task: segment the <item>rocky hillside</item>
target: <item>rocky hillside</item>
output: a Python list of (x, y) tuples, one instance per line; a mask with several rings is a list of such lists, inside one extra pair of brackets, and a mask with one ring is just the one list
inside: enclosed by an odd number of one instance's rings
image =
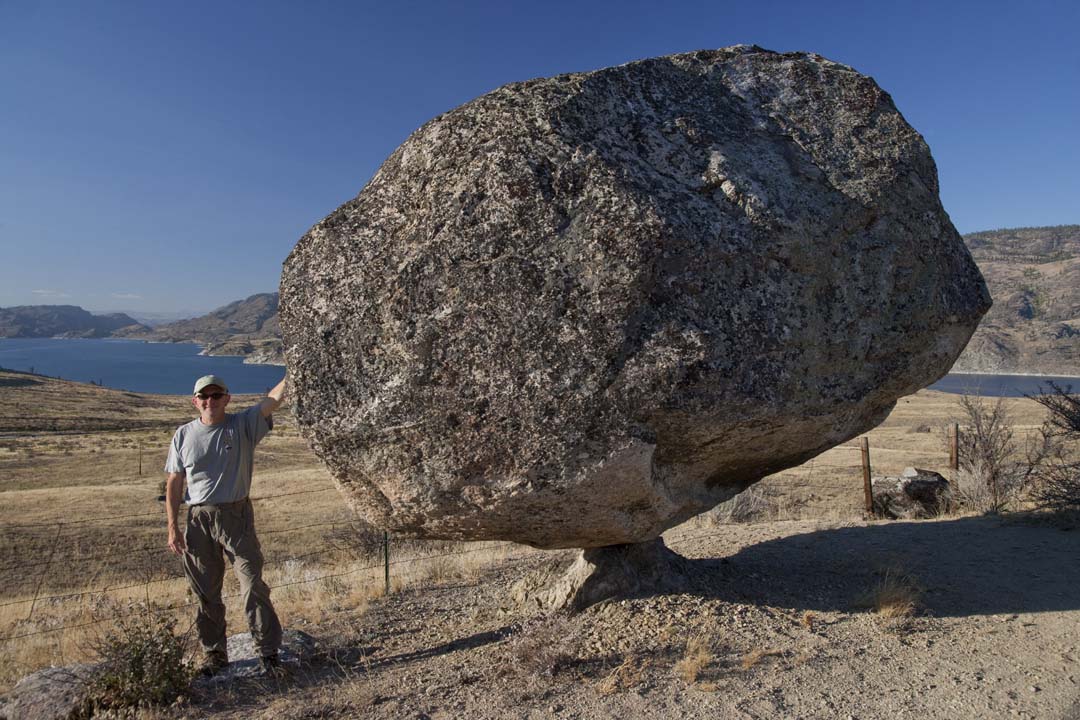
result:
[(1080, 224), (1050, 227), (1006, 229), (968, 234), (964, 238), (987, 282), (995, 305), (984, 318), (968, 346), (954, 366), (955, 371), (1042, 373), (1049, 374), (1080, 375)]
[(68, 305), (35, 305), (0, 308), (0, 338), (66, 337), (71, 338), (97, 338), (109, 336), (124, 328), (128, 334), (135, 334), (149, 329), (126, 314), (118, 313), (95, 315), (78, 306)]
[(205, 346), (204, 353), (212, 355), (237, 355), (246, 356), (248, 362), (283, 364), (281, 352), (281, 333), (278, 321), (278, 293), (261, 293), (229, 304), (200, 317), (166, 324), (150, 330), (125, 333), (125, 336), (164, 342), (194, 342)]

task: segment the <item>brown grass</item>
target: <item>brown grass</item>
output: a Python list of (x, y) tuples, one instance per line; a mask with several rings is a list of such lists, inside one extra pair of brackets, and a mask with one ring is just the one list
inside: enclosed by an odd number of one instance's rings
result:
[(895, 621), (910, 618), (916, 614), (922, 591), (915, 576), (902, 568), (890, 567), (880, 572), (880, 579), (857, 601), (856, 606), (871, 610), (881, 619), (887, 621)]
[(689, 684), (695, 684), (703, 672), (713, 660), (713, 653), (710, 641), (703, 636), (698, 636), (688, 642), (682, 658), (676, 663), (674, 668), (677, 675)]
[[(177, 559), (166, 551), (164, 514), (159, 500), (166, 448), (175, 426), (194, 417), (186, 397), (139, 395), (68, 382), (0, 372), (0, 549), (0, 638), (99, 621), (98, 607), (107, 599), (124, 602), (150, 599), (176, 608), (177, 618), (189, 623), (194, 611)], [(315, 623), (363, 610), (370, 599), (383, 594), (383, 571), (378, 548), (360, 537), (356, 522), (286, 411), (278, 414), (275, 430), (257, 450), (254, 493), (259, 534), (268, 561), (267, 581), (278, 586), (273, 596), (286, 624), (301, 619)], [(767, 519), (860, 517), (862, 500), (858, 452), (853, 442), (833, 449), (805, 465), (765, 479), (756, 490), (755, 504), (767, 508)], [(869, 434), (874, 473), (895, 473), (910, 465), (943, 470), (948, 460), (937, 433), (912, 431), (944, 425), (956, 412), (957, 396), (924, 391), (901, 401), (887, 420)], [(394, 538), (391, 543), (392, 589), (479, 577), (510, 557), (532, 551), (501, 543), (476, 544), (407, 542)], [(0, 645), (0, 691), (38, 667), (85, 660), (97, 626), (31, 635)], [(882, 618), (916, 613), (918, 594), (886, 574), (871, 604)], [(600, 682), (599, 691), (615, 691), (639, 684), (649, 661), (631, 656)], [(698, 680), (712, 661), (707, 642), (689, 644), (676, 672)], [(1032, 400), (1008, 400), (1014, 421), (1025, 427), (1038, 427), (1046, 411)], [(244, 619), (237, 602), (226, 600), (230, 627), (244, 627)], [(100, 591), (79, 597), (38, 600), (30, 614), (32, 598), (93, 590)], [(243, 408), (257, 397), (234, 397), (235, 408)], [(225, 595), (238, 590), (231, 574), (226, 578)], [(811, 631), (815, 620), (808, 612), (800, 622)], [(134, 513), (147, 513), (136, 518), (108, 519)], [(773, 652), (764, 650), (750, 666)], [(462, 551), (467, 553), (442, 557), (429, 556)], [(40, 522), (42, 527), (13, 527)]]
[(596, 691), (602, 694), (611, 694), (624, 691), (632, 690), (641, 686), (644, 682), (646, 673), (651, 664), (650, 658), (633, 654), (626, 657), (623, 662), (598, 682)]
[(783, 650), (772, 648), (757, 648), (744, 655), (739, 666), (745, 671), (757, 665), (767, 658), (772, 657), (779, 657), (783, 655)]

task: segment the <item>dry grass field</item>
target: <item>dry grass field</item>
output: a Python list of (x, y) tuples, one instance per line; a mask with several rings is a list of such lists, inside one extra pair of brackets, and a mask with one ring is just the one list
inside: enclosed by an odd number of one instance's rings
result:
[[(545, 553), (505, 543), (461, 544), (391, 540), (391, 594), (385, 597), (380, 535), (352, 517), (285, 410), (257, 454), (253, 497), (276, 604), (287, 626), (305, 630), (326, 643), (326, 662), (288, 683), (250, 693), (213, 693), (161, 713), (169, 717), (684, 717), (699, 714), (720, 717), (990, 717), (999, 712), (1031, 717), (1067, 717), (1079, 695), (1074, 667), (1080, 606), (1077, 534), (1013, 518), (949, 517), (923, 522), (864, 521), (860, 451), (855, 440), (759, 483), (759, 523), (719, 525), (715, 516), (699, 517), (665, 535), (669, 545), (693, 561), (703, 581), (699, 592), (602, 604), (572, 618), (529, 614), (509, 603), (509, 585), (548, 562), (565, 562), (570, 553)], [(186, 627), (194, 613), (178, 561), (167, 552), (161, 494), (166, 447), (174, 428), (194, 416), (187, 398), (134, 394), (0, 370), (0, 692), (34, 669), (89, 659), (90, 647), (114, 616), (147, 599), (173, 608)], [(908, 465), (946, 471), (945, 427), (960, 415), (956, 396), (924, 391), (903, 399), (885, 422), (868, 434), (874, 474), (897, 474)], [(1015, 430), (1021, 434), (1040, 426), (1044, 409), (1030, 400), (1007, 400)], [(227, 600), (231, 630), (244, 629), (239, 609)], [(234, 397), (239, 408), (257, 397)], [(236, 591), (230, 575), (224, 593)]]

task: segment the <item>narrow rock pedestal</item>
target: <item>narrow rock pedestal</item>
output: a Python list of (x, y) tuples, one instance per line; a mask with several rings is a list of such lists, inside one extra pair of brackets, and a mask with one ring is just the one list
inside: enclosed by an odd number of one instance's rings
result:
[(650, 541), (585, 549), (581, 551), (570, 567), (560, 574), (555, 567), (535, 573), (518, 582), (512, 590), (513, 599), (520, 605), (549, 610), (577, 612), (605, 600), (661, 593), (680, 592), (688, 588), (690, 577), (689, 564), (686, 559), (667, 548), (661, 537)]

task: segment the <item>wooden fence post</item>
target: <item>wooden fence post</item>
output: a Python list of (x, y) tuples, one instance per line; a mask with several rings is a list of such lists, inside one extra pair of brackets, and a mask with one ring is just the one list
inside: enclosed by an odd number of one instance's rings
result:
[(950, 437), (950, 449), (949, 468), (955, 473), (959, 468), (959, 428), (958, 423), (953, 423), (951, 428)]
[(873, 515), (873, 506), (870, 457), (868, 438), (864, 435), (861, 439), (861, 456), (863, 476), (865, 506), (865, 510), (868, 515)]
[(384, 561), (384, 593), (387, 597), (390, 593), (390, 577), (389, 554), (389, 540), (388, 531), (384, 531), (383, 549)]

